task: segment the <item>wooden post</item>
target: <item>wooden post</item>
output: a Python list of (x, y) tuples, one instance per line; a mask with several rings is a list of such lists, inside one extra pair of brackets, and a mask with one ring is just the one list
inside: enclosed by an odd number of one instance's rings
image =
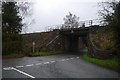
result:
[(33, 46), (33, 54), (35, 51), (35, 44), (34, 40), (32, 44)]

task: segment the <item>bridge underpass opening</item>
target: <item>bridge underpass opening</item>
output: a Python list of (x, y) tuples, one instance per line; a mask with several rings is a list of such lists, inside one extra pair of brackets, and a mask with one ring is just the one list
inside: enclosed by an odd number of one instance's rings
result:
[(85, 36), (81, 36), (71, 35), (72, 36), (67, 36), (67, 39), (65, 43), (65, 50), (69, 51), (67, 52), (72, 52), (76, 53), (83, 54), (83, 50), (87, 49), (86, 37)]
[(74, 36), (73, 35), (69, 37), (69, 51), (72, 52), (77, 52), (79, 48), (78, 47), (79, 37), (75, 36)]
[(63, 42), (64, 51), (72, 52), (76, 53), (80, 53), (81, 50), (86, 48), (87, 49), (88, 44), (87, 46), (88, 41), (87, 43), (88, 39), (87, 41), (89, 33), (89, 27), (80, 27), (82, 28), (78, 28), (68, 29), (60, 30), (60, 32), (59, 32), (63, 39), (62, 38)]

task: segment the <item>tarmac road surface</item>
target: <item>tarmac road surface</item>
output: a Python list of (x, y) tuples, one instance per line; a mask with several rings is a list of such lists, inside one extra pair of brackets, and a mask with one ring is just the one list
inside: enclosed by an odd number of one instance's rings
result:
[(117, 78), (119, 77), (117, 72), (104, 68), (100, 67), (96, 65), (85, 61), (81, 59), (79, 55), (65, 54), (61, 54), (59, 55), (46, 56), (40, 57), (26, 57), (14, 59), (4, 59), (2, 65), (2, 77), (5, 78)]

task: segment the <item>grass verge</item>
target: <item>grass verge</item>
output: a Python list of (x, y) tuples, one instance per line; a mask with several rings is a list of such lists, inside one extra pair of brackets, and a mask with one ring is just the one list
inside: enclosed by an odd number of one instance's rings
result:
[(26, 54), (19, 53), (15, 54), (17, 53), (11, 53), (13, 54), (2, 55), (3, 60), (4, 59), (11, 58), (18, 58), (26, 56), (24, 55)]
[(83, 59), (90, 62), (103, 67), (117, 71), (119, 71), (120, 66), (118, 62), (117, 58), (107, 59), (104, 60), (91, 57), (89, 55), (85, 54), (82, 56)]
[(63, 52), (61, 51), (50, 51), (46, 52), (38, 52), (32, 53), (28, 55), (27, 53), (27, 55), (24, 53), (15, 53), (4, 55), (2, 55), (3, 60), (4, 59), (15, 58), (20, 58), (26, 56), (34, 57), (39, 56), (45, 56), (54, 55), (61, 54)]
[(29, 56), (33, 57), (38, 56), (45, 56), (54, 55), (61, 54), (63, 52), (61, 51), (49, 51), (47, 52), (39, 52), (31, 53)]

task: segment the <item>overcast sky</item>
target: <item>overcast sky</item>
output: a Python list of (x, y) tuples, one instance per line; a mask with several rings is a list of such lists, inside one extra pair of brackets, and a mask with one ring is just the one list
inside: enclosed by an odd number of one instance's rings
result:
[[(70, 12), (74, 14), (79, 17), (81, 18), (79, 20), (81, 21), (94, 19), (98, 19), (98, 11), (100, 7), (98, 7), (98, 1), (103, 1), (101, 0), (35, 0), (32, 6), (31, 5), (32, 9), (32, 15), (27, 18), (28, 22), (30, 20), (32, 20), (32, 21), (33, 23), (27, 27), (27, 28), (24, 33), (42, 32), (46, 30), (48, 27), (49, 26), (63, 24), (64, 20), (62, 19)], [(33, 20), (31, 19), (33, 19), (35, 20)]]

